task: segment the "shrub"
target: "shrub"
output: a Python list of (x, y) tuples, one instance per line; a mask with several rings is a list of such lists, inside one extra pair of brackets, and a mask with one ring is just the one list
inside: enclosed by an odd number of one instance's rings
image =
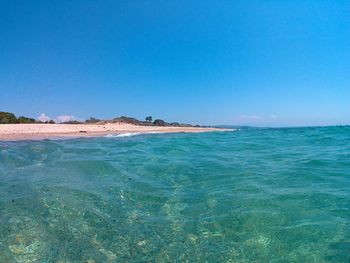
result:
[(16, 117), (13, 113), (7, 112), (0, 112), (0, 124), (13, 124), (18, 123), (18, 121)]
[(113, 122), (117, 122), (130, 124), (139, 125), (140, 123), (140, 121), (135, 118), (123, 116), (116, 118), (113, 119)]
[(102, 120), (97, 119), (93, 117), (91, 117), (84, 122), (86, 123), (97, 123), (101, 121)]
[(180, 123), (174, 122), (169, 125), (175, 127), (179, 127), (182, 125), (178, 124)]
[(168, 126), (170, 125), (166, 122), (160, 119), (156, 119), (153, 123), (154, 125), (159, 126)]
[(18, 122), (19, 123), (36, 123), (35, 119), (22, 116), (21, 116), (17, 118)]
[(82, 122), (75, 120), (70, 121), (63, 122), (60, 124), (82, 124)]

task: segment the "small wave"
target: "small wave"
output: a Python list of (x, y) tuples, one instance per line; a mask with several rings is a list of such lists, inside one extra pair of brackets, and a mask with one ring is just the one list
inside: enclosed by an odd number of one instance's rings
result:
[(129, 137), (139, 135), (142, 133), (123, 133), (121, 134), (109, 134), (104, 137), (109, 138), (125, 137)]
[(142, 135), (149, 134), (157, 134), (160, 132), (155, 132), (151, 131), (153, 132), (148, 132), (140, 133), (142, 132), (129, 133), (113, 134), (109, 134), (104, 137), (108, 138), (112, 138), (127, 137)]
[(128, 137), (140, 135), (143, 133), (123, 133), (121, 134), (117, 134), (116, 137)]

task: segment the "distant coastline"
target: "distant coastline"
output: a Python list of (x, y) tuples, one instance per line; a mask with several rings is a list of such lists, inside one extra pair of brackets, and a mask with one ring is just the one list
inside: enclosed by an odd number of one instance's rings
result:
[[(63, 124), (97, 124), (116, 123), (120, 123), (137, 125), (142, 126), (153, 126), (174, 127), (210, 127), (206, 126), (187, 124), (183, 124), (176, 122), (167, 122), (161, 119), (155, 119), (154, 121), (152, 116), (146, 116), (144, 121), (141, 121), (135, 118), (126, 116), (117, 117), (112, 119), (99, 119), (92, 117), (84, 121), (74, 120), (67, 121), (58, 123)], [(35, 124), (33, 123), (40, 124), (56, 124), (56, 121), (52, 119), (48, 119), (44, 121), (30, 117), (21, 116), (17, 117), (14, 113), (8, 112), (0, 112), (0, 124)]]
[(147, 121), (140, 121), (134, 118), (122, 116), (111, 120), (102, 120), (91, 118), (84, 122), (76, 121), (71, 121), (58, 124), (49, 121), (44, 123), (31, 118), (23, 117), (16, 118), (13, 113), (0, 112), (0, 140), (28, 140), (39, 139), (62, 138), (91, 137), (132, 133), (168, 133), (189, 132), (196, 133), (201, 132), (224, 131), (232, 131), (233, 129), (218, 128), (201, 126), (197, 125), (195, 126), (189, 124), (169, 123), (159, 119), (154, 120), (153, 122), (151, 116), (146, 117)]

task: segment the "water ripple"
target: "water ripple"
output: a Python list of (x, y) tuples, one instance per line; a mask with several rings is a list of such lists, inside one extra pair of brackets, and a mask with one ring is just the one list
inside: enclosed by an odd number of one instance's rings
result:
[(349, 262), (350, 226), (350, 127), (321, 127), (316, 128), (262, 129), (242, 129), (237, 132), (190, 134), (154, 134), (131, 136), (135, 134), (108, 138), (83, 138), (71, 140), (42, 141), (0, 142), (0, 262), (184, 262)]

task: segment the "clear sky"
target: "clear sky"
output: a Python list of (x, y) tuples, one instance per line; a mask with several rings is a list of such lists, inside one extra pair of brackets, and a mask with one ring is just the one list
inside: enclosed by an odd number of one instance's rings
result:
[(72, 115), (82, 119), (90, 117), (107, 118), (123, 115), (133, 116), (142, 119), (147, 115), (172, 121), (206, 124), (242, 124), (266, 126), (276, 126), (350, 124), (350, 1), (310, 1), (304, 0), (284, 1), (209, 1), (205, 0), (153, 1), (87, 1), (32, 1), (0, 0), (0, 111), (10, 111), (16, 114), (36, 117), (43, 113), (53, 117), (60, 115)]

